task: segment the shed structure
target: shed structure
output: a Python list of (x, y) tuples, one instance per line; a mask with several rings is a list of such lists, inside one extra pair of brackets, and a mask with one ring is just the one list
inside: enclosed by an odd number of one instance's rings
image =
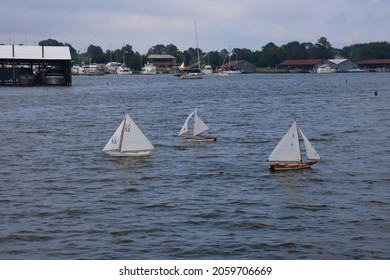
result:
[(301, 60), (287, 60), (282, 62), (277, 65), (277, 69), (287, 72), (300, 73), (304, 73), (315, 72), (315, 71), (317, 67), (324, 63), (325, 59), (303, 59)]
[(366, 59), (368, 60), (364, 60), (358, 61), (358, 63), (359, 67), (369, 71), (376, 72), (386, 72), (390, 71), (390, 59)]
[(355, 69), (358, 67), (358, 64), (348, 59), (327, 59), (325, 63), (329, 65), (332, 68), (337, 70), (337, 72), (346, 72), (350, 70)]
[(242, 72), (240, 73), (255, 73), (256, 71), (256, 66), (253, 64), (247, 61), (243, 60), (233, 60), (229, 62), (222, 65), (221, 65), (220, 69), (225, 70), (238, 70)]
[(44, 85), (71, 85), (71, 57), (69, 47), (65, 46), (33, 46), (11, 45), (0, 45), (0, 85), (19, 85), (23, 86)]

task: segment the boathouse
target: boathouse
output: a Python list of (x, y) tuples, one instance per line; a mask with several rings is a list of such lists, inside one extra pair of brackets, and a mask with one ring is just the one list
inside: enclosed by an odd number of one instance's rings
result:
[(303, 59), (301, 60), (287, 60), (282, 62), (277, 65), (277, 69), (279, 69), (285, 72), (304, 73), (314, 72), (317, 67), (324, 63), (325, 59)]
[(368, 59), (366, 60), (362, 60), (357, 63), (358, 64), (360, 68), (373, 72), (386, 72), (390, 71), (390, 59)]
[(337, 72), (345, 72), (349, 71), (358, 67), (358, 64), (348, 59), (327, 59), (325, 63), (329, 65), (332, 68), (337, 70)]
[(23, 86), (46, 85), (71, 85), (71, 58), (70, 51), (68, 46), (34, 46), (12, 45), (0, 45), (0, 85)]
[(240, 73), (255, 73), (256, 71), (256, 66), (253, 64), (247, 61), (243, 60), (233, 60), (229, 62), (222, 65), (221, 65), (220, 69), (225, 70), (231, 70), (235, 71), (237, 70), (242, 72)]

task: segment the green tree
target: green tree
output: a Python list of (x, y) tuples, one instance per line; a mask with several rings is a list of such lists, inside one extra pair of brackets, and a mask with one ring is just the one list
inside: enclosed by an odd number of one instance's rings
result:
[(64, 46), (64, 44), (54, 39), (52, 39), (48, 38), (50, 39), (40, 41), (38, 44), (40, 46)]
[(238, 48), (234, 48), (232, 51), (232, 59), (245, 60), (251, 62), (253, 62), (253, 53), (251, 50), (244, 48), (240, 49)]
[(161, 44), (157, 44), (159, 45), (156, 45), (150, 48), (149, 49), (147, 53), (147, 55), (154, 54), (158, 55), (162, 54), (166, 54), (167, 53), (167, 49), (165, 45)]
[(267, 67), (273, 67), (278, 64), (282, 62), (284, 58), (280, 49), (278, 46), (271, 42), (266, 45), (262, 47), (261, 57), (259, 63), (261, 64), (258, 66)]
[[(207, 64), (211, 65), (214, 69), (220, 66), (222, 63), (220, 55), (221, 54), (217, 51), (211, 51), (207, 53)], [(203, 63), (206, 64), (206, 62)]]
[(386, 59), (390, 58), (390, 43), (386, 42), (372, 42), (370, 43), (369, 43), (357, 53), (359, 60), (366, 59)]
[(132, 46), (127, 44), (128, 45), (123, 46), (121, 50), (122, 58), (120, 61), (123, 62), (121, 63), (127, 66), (130, 66), (131, 63), (130, 62), (133, 55), (134, 57), (134, 51), (132, 50)]
[(140, 53), (139, 52), (135, 52), (129, 59), (129, 67), (133, 70), (140, 71), (143, 66), (141, 63), (142, 57)]
[(284, 53), (285, 59), (307, 59), (309, 56), (308, 51), (305, 45), (300, 43), (297, 41), (293, 41), (281, 46), (281, 51), (285, 52)]
[(73, 60), (77, 60), (77, 53), (76, 49), (74, 49), (71, 45), (67, 43), (63, 43), (58, 41), (54, 39), (46, 39), (48, 40), (43, 40), (38, 43), (39, 46), (68, 46), (70, 51), (71, 56)]
[(315, 49), (316, 58), (321, 59), (327, 59), (332, 58), (334, 57), (332, 53), (332, 47), (330, 43), (328, 41), (326, 37), (320, 37), (315, 45)]
[(87, 53), (86, 54), (89, 59), (89, 63), (104, 63), (105, 61), (105, 59), (103, 51), (101, 47), (100, 46), (96, 46), (91, 44), (87, 49)]

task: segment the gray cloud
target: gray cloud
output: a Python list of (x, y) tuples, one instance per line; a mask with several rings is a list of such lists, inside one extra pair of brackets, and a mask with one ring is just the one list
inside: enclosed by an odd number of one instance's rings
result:
[(193, 1), (171, 0), (123, 1), (119, 0), (107, 1), (82, 1), (16, 0), (3, 2), (0, 12), (1, 21), (11, 23), (0, 29), (0, 43), (33, 44), (45, 39), (50, 38), (69, 43), (77, 49), (84, 50), (89, 44), (100, 45), (103, 49), (120, 48), (124, 43), (132, 45), (134, 50), (143, 53), (156, 44), (174, 44), (182, 50), (195, 46), (194, 21), (197, 21), (200, 48), (206, 51), (228, 49), (229, 46), (257, 50), (269, 42), (281, 45), (294, 40), (315, 43), (319, 37), (324, 36), (337, 48), (356, 42), (388, 41), (390, 36), (389, 26), (390, 12), (390, 2), (382, 0), (353, 1), (349, 0), (312, 1), (308, 0), (276, 0), (272, 1), (258, 0), (203, 0)]

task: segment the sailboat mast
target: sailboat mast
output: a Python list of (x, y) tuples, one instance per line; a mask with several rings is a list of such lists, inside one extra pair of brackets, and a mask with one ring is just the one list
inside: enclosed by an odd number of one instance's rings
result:
[(301, 141), (299, 141), (299, 130), (298, 125), (296, 120), (295, 118), (296, 126), (296, 132), (298, 139), (298, 146), (300, 158), (301, 163), (303, 161), (302, 152), (301, 146), (299, 145), (301, 145)]
[(199, 50), (198, 41), (197, 28), (196, 21), (194, 22), (195, 26), (195, 30), (196, 40), (197, 50), (198, 64), (199, 70), (200, 68), (200, 57)]
[(124, 134), (124, 130), (126, 125), (126, 115), (125, 117), (122, 128), (120, 137), (119, 150), (122, 151), (122, 146)]

